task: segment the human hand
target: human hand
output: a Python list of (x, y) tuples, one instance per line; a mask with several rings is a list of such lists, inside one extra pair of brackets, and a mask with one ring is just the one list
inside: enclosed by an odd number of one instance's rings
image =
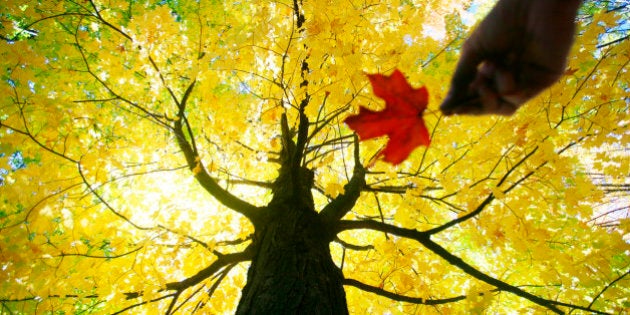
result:
[(524, 103), (556, 82), (565, 71), (567, 56), (573, 42), (575, 27), (574, 22), (581, 0), (500, 0), (475, 30), (463, 45), (459, 62), (453, 76), (450, 89), (440, 108), (444, 115), (461, 114), (477, 115), (488, 114), (511, 115)]

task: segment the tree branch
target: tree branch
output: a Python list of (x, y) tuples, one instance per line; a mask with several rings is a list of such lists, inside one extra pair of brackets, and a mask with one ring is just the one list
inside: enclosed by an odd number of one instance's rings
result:
[(348, 243), (344, 241), (337, 237), (334, 240), (334, 242), (339, 244), (343, 247), (349, 249), (357, 251), (361, 251), (370, 250), (374, 249), (374, 246), (370, 244), (371, 245), (356, 245)]
[(402, 228), (387, 224), (382, 223), (375, 221), (368, 220), (366, 221), (341, 221), (339, 225), (339, 231), (353, 229), (370, 229), (385, 232), (407, 238), (412, 239), (417, 241), (432, 252), (469, 275), (479, 280), (494, 286), (500, 290), (509, 292), (526, 299), (534, 303), (544, 307), (558, 314), (563, 314), (563, 312), (555, 306), (558, 302), (553, 301), (542, 298), (527, 292), (517, 287), (485, 274), (467, 263), (430, 239), (431, 234), (415, 230)]
[(630, 35), (627, 35), (625, 36), (612, 41), (596, 46), (597, 49), (599, 49), (615, 44), (622, 42), (622, 41), (630, 39)]
[(29, 128), (26, 120), (26, 116), (24, 115), (23, 108), (20, 108), (19, 113), (20, 111), (20, 116), (25, 130), (21, 130), (2, 123), (0, 120), (0, 129), (4, 127), (14, 132), (22, 135), (27, 137), (32, 140), (35, 144), (44, 150), (63, 159), (73, 163), (78, 163), (79, 161), (72, 158), (66, 155), (65, 152), (59, 152), (50, 147), (45, 145), (36, 138)]
[(477, 279), (494, 286), (503, 291), (510, 292), (514, 294), (546, 308), (558, 314), (565, 314), (561, 310), (556, 307), (557, 302), (545, 299), (542, 298), (527, 292), (517, 287), (487, 275), (478, 270), (465, 262), (460, 258), (452, 254), (447, 250), (433, 241), (428, 236), (421, 239), (415, 239), (428, 249), (448, 262), (452, 265), (457, 267), (469, 275)]
[(389, 224), (381, 222), (370, 220), (355, 221), (351, 220), (341, 220), (337, 226), (337, 232), (348, 230), (363, 229), (368, 229), (396, 235), (416, 240), (427, 238), (429, 234), (412, 229), (403, 228), (399, 227)]
[(490, 193), (484, 200), (481, 204), (479, 204), (475, 210), (467, 214), (444, 224), (435, 228), (431, 229), (425, 232), (431, 235), (436, 234), (456, 225), (468, 220), (474, 217), (483, 211), (495, 198), (494, 194)]
[[(161, 116), (157, 114), (152, 112), (136, 103), (123, 97), (119, 94), (114, 91), (110, 86), (93, 71), (91, 66), (81, 44), (79, 40), (78, 33), (78, 29), (79, 25), (77, 25), (77, 29), (74, 34), (76, 47), (80, 54), (84, 64), (86, 68), (87, 73), (89, 74), (99, 83), (112, 95), (114, 96), (113, 99), (117, 99), (127, 104), (132, 108), (137, 110), (151, 118), (150, 122), (151, 121), (155, 123), (160, 126), (170, 129), (166, 122), (160, 120)], [(143, 118), (145, 118), (138, 113), (134, 112), (128, 109), (123, 108), (124, 110), (137, 115)]]
[(629, 275), (630, 275), (630, 270), (625, 273), (621, 275), (617, 278), (604, 287), (593, 299), (591, 303), (588, 306), (589, 309), (602, 294), (611, 287), (617, 282), (621, 280), (625, 277)]
[[(476, 216), (484, 210), (495, 198), (494, 194), (490, 193), (484, 200), (481, 204), (478, 205), (476, 209), (467, 214), (442, 225), (432, 229), (425, 232), (431, 235), (436, 234), (456, 225), (468, 220)], [(508, 170), (505, 174), (499, 181), (496, 186), (497, 188), (503, 184), (507, 179), (512, 172), (521, 165), (539, 149), (536, 146), (532, 151), (527, 154), (519, 161)], [(525, 179), (532, 175), (534, 173), (530, 172), (507, 189), (503, 191), (505, 193), (511, 190), (519, 184)]]
[(96, 190), (88, 181), (85, 175), (81, 166), (81, 161), (77, 165), (78, 172), (82, 180), (90, 192), (108, 209), (115, 215), (139, 230), (151, 230), (153, 227), (147, 227), (141, 226), (135, 223), (130, 219), (112, 207)]
[(188, 278), (178, 282), (167, 283), (164, 290), (169, 290), (182, 291), (203, 281), (217, 272), (227, 265), (238, 263), (252, 259), (253, 255), (252, 244), (242, 252), (227, 254), (223, 255), (219, 255), (218, 259), (209, 266), (203, 269), (196, 274)]
[(366, 284), (354, 279), (349, 279), (347, 278), (343, 280), (343, 285), (352, 286), (364, 291), (368, 292), (391, 299), (396, 301), (427, 305), (437, 305), (450, 303), (460, 301), (466, 299), (466, 296), (459, 296), (450, 298), (440, 299), (428, 299), (416, 297), (411, 297), (387, 291), (378, 287)]
[(55, 256), (58, 257), (76, 256), (89, 258), (104, 259), (110, 259), (123, 257), (129, 255), (138, 251), (142, 249), (144, 247), (142, 246), (128, 252), (116, 255), (110, 255), (100, 256), (87, 254), (75, 253), (66, 253), (62, 251), (61, 254)]
[(164, 299), (173, 297), (173, 298), (177, 296), (177, 293), (170, 293), (172, 294), (167, 294), (148, 301), (144, 301), (131, 305), (120, 310), (116, 312), (112, 313), (112, 315), (115, 315), (124, 313), (129, 310), (135, 307), (141, 306), (147, 304), (156, 302)]
[[(259, 209), (235, 196), (218, 184), (210, 175), (200, 159), (193, 141), (194, 136), (188, 122), (185, 117), (185, 113), (187, 102), (195, 84), (194, 80), (189, 86), (184, 94), (181, 101), (177, 102), (179, 107), (178, 119), (175, 121), (173, 129), (177, 143), (182, 151), (187, 163), (195, 178), (202, 187), (221, 203), (227, 207), (245, 216), (256, 226)], [(189, 143), (184, 132), (184, 123), (191, 139)]]
[[(223, 269), (220, 273), (217, 278), (212, 285), (207, 291), (207, 297), (211, 297), (224, 279), (228, 274), (238, 263), (232, 263)], [(205, 287), (202, 286), (194, 292), (189, 296), (170, 312), (165, 313), (168, 314), (176, 314), (178, 310), (182, 307), (195, 295), (201, 291)], [(191, 313), (195, 313), (196, 308)]]

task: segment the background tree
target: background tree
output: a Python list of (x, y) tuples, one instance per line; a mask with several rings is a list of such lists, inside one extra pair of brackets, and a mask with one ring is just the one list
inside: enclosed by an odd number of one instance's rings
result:
[[(166, 313), (292, 313), (298, 310), (316, 313), (504, 313), (510, 311), (620, 313), (629, 307), (630, 246), (624, 238), (630, 228), (628, 219), (618, 215), (612, 227), (594, 220), (606, 208), (605, 188), (592, 172), (626, 184), (630, 168), (627, 153), (609, 154), (604, 148), (629, 146), (629, 42), (625, 28), (628, 4), (608, 2), (584, 6), (580, 32), (564, 79), (509, 118), (442, 117), (436, 109), (444, 95), (462, 40), (467, 32), (468, 1), (255, 1), (164, 1), (160, 2), (88, 1), (4, 1), (1, 13), (0, 151), (2, 155), (0, 207), (0, 307), (3, 313), (113, 313), (146, 311)], [(359, 143), (342, 121), (362, 105), (377, 109), (384, 105), (371, 93), (365, 73), (388, 73), (399, 67), (414, 86), (427, 85), (431, 99), (425, 118), (432, 135), (432, 146), (416, 150), (409, 160), (396, 167), (374, 160), (386, 139)], [(490, 4), (474, 3), (477, 10)]]

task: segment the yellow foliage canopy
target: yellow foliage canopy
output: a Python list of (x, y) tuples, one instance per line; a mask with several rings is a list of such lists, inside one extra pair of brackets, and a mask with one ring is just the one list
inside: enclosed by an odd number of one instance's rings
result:
[[(472, 14), (469, 1), (163, 1), (156, 5), (149, 1), (84, 1), (4, 1), (0, 13), (0, 217), (0, 308), (2, 313), (65, 312), (110, 313), (120, 312), (231, 313), (237, 308), (239, 292), (246, 283), (250, 257), (245, 249), (255, 242), (253, 217), (273, 199), (272, 187), (290, 142), (303, 143), (299, 164), (314, 171), (313, 204), (317, 212), (357, 191), (355, 201), (337, 222), (335, 240), (329, 244), (333, 261), (342, 270), (349, 313), (492, 313), (584, 310), (619, 314), (630, 307), (630, 246), (628, 242), (627, 189), (630, 168), (629, 143), (630, 40), (599, 36), (627, 18), (629, 9), (585, 11), (565, 78), (510, 117), (442, 117), (437, 108), (445, 94), (463, 38), (470, 28), (461, 18)], [(365, 73), (387, 73), (399, 67), (414, 86), (426, 85), (431, 97), (425, 119), (432, 134), (432, 146), (416, 150), (409, 160), (396, 167), (372, 159), (385, 143), (378, 139), (358, 145), (342, 119), (362, 106), (382, 109), (383, 103), (372, 95)], [(365, 182), (351, 180), (361, 173)]]

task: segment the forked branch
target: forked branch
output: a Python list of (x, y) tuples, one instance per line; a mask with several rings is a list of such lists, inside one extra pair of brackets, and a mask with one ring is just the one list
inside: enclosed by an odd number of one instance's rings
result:
[(370, 229), (387, 233), (414, 240), (420, 243), (426, 248), (452, 265), (458, 268), (467, 274), (477, 279), (493, 286), (499, 290), (509, 292), (546, 308), (558, 314), (563, 314), (565, 313), (556, 306), (564, 306), (600, 314), (605, 314), (607, 313), (594, 310), (589, 307), (584, 307), (556, 301), (545, 299), (525, 291), (520, 288), (490, 276), (480, 271), (432, 240), (431, 239), (431, 234), (411, 229), (402, 228), (388, 224), (370, 220), (364, 221), (341, 221), (338, 226), (338, 232), (354, 229)]
[(359, 153), (359, 143), (358, 136), (354, 135), (354, 166), (352, 178), (350, 180), (344, 187), (344, 193), (339, 195), (332, 201), (320, 212), (320, 216), (326, 221), (335, 224), (353, 208), (360, 196), (361, 192), (365, 186), (365, 169), (361, 163)]

